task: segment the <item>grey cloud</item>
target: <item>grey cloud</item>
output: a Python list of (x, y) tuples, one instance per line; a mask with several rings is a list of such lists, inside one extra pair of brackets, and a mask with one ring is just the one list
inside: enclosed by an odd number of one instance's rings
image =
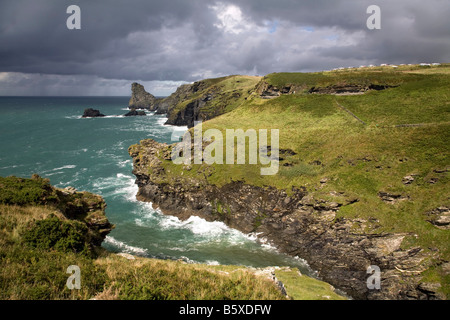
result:
[[(199, 0), (132, 1), (116, 0), (103, 1), (3, 0), (0, 4), (0, 72), (19, 72), (25, 74), (45, 74), (77, 78), (76, 86), (90, 78), (96, 86), (109, 80), (112, 85), (117, 86), (117, 81), (193, 81), (205, 77), (232, 74), (263, 74), (282, 71), (316, 71), (341, 66), (382, 63), (446, 62), (450, 60), (450, 7), (446, 1), (391, 0), (332, 0), (299, 1), (291, 0), (225, 0), (221, 1)], [(66, 26), (66, 7), (74, 3), (81, 7), (82, 30), (68, 30)], [(367, 7), (373, 3), (382, 8), (382, 30), (371, 30), (366, 29)], [(31, 77), (27, 86), (45, 86), (37, 81), (38, 77)], [(233, 4), (238, 11), (225, 12)], [(0, 86), (6, 86), (6, 80), (0, 80)]]

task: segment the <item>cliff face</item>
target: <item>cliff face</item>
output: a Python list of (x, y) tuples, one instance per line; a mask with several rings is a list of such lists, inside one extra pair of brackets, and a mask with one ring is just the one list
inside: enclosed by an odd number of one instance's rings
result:
[[(222, 221), (231, 227), (246, 233), (254, 233), (271, 241), (281, 252), (306, 259), (312, 268), (318, 272), (322, 280), (326, 281), (357, 299), (431, 299), (442, 298), (425, 283), (421, 283), (416, 268), (428, 268), (429, 254), (419, 247), (404, 249), (401, 246), (406, 234), (398, 233), (378, 233), (374, 232), (379, 226), (379, 221), (359, 218), (338, 218), (340, 207), (350, 206), (360, 200), (345, 194), (338, 194), (335, 201), (316, 200), (302, 188), (293, 190), (289, 195), (284, 191), (271, 187), (256, 187), (236, 180), (219, 187), (208, 183), (211, 167), (207, 167), (192, 175), (171, 175), (169, 170), (165, 165), (170, 159), (172, 146), (158, 143), (152, 140), (144, 140), (138, 145), (130, 147), (129, 151), (134, 163), (134, 172), (139, 189), (137, 200), (151, 202), (165, 213), (185, 219), (193, 215), (201, 217), (209, 221)], [(381, 270), (381, 290), (369, 289), (367, 283), (369, 276), (367, 270), (370, 265), (377, 265)], [(191, 166), (185, 166), (184, 173), (193, 170)]]
[(132, 89), (132, 96), (129, 105), (129, 109), (147, 109), (151, 111), (156, 111), (157, 114), (166, 114), (168, 118), (167, 124), (179, 126), (184, 126), (193, 127), (195, 121), (205, 121), (213, 118), (230, 111), (244, 102), (246, 98), (250, 95), (260, 79), (259, 77), (239, 76), (231, 76), (220, 78), (203, 80), (180, 86), (173, 94), (166, 98), (162, 99), (158, 99), (146, 92), (143, 86), (133, 82)]
[(171, 109), (179, 103), (185, 100), (189, 97), (189, 95), (193, 93), (192, 84), (187, 84), (185, 85), (181, 85), (181, 86), (177, 88), (176, 92), (175, 92), (168, 97), (157, 101), (157, 109), (156, 113), (159, 114), (168, 114)]
[(155, 111), (156, 106), (155, 105), (155, 104), (157, 100), (153, 95), (145, 91), (145, 89), (143, 85), (137, 83), (133, 83), (132, 86), (132, 93), (131, 98), (129, 102), (129, 109), (146, 109), (150, 111)]
[(237, 76), (230, 76), (228, 77), (204, 80), (188, 85), (181, 86), (171, 97), (167, 98), (168, 106), (167, 114), (168, 118), (167, 124), (181, 126), (193, 127), (195, 121), (206, 121), (232, 110), (244, 102), (251, 93), (260, 79), (259, 77)]

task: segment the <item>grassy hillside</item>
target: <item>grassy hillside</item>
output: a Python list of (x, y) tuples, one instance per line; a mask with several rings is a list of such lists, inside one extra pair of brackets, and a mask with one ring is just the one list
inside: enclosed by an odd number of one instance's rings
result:
[[(407, 234), (401, 248), (421, 247), (435, 257), (433, 266), (421, 274), (424, 280), (441, 283), (444, 294), (450, 296), (450, 276), (441, 263), (450, 260), (450, 231), (448, 225), (440, 226), (432, 223), (433, 212), (438, 208), (450, 208), (449, 161), (450, 121), (449, 76), (450, 64), (434, 67), (404, 66), (397, 68), (388, 67), (368, 68), (307, 74), (299, 73), (279, 73), (266, 76), (262, 81), (280, 89), (284, 87), (297, 87), (295, 94), (283, 94), (273, 99), (263, 99), (255, 92), (238, 108), (203, 124), (203, 131), (212, 128), (221, 130), (225, 138), (225, 129), (280, 129), (280, 149), (288, 151), (281, 155), (279, 173), (274, 176), (261, 176), (260, 165), (191, 165), (188, 170), (163, 160), (167, 180), (184, 178), (206, 180), (210, 184), (223, 185), (235, 180), (258, 186), (273, 186), (290, 192), (293, 187), (304, 187), (314, 199), (332, 201), (340, 197), (357, 199), (356, 203), (342, 206), (336, 217), (361, 217), (377, 223), (366, 228), (369, 233), (393, 232)], [(360, 94), (311, 94), (311, 88), (323, 88), (344, 87), (352, 85), (367, 87), (371, 85), (382, 86), (384, 90), (368, 90)], [(383, 198), (383, 194), (395, 196), (392, 202)]]

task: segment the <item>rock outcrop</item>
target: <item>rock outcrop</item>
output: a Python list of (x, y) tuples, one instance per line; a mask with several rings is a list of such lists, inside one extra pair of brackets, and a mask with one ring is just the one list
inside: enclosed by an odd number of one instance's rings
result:
[(357, 85), (347, 84), (339, 84), (324, 86), (313, 86), (294, 84), (288, 84), (278, 87), (271, 84), (263, 80), (257, 85), (256, 91), (259, 96), (264, 99), (272, 99), (284, 95), (295, 94), (303, 92), (311, 94), (327, 94), (340, 95), (363, 94), (370, 90), (374, 90), (378, 91), (388, 89), (396, 86), (371, 84), (367, 85), (355, 84)]
[(125, 117), (138, 116), (146, 116), (146, 112), (144, 111), (138, 111), (134, 108), (129, 111), (129, 112), (124, 115)]
[(342, 85), (331, 85), (324, 87), (314, 87), (310, 88), (308, 92), (312, 94), (323, 94), (344, 95), (359, 94), (363, 94), (371, 90), (379, 91), (389, 89), (396, 86), (382, 85), (373, 84), (367, 85), (360, 85), (344, 84)]
[(104, 113), (103, 115), (99, 110), (91, 109), (93, 108), (89, 108), (84, 110), (84, 114), (81, 116), (84, 118), (92, 118), (101, 117), (105, 117)]
[(101, 196), (87, 192), (80, 192), (70, 187), (63, 189), (54, 188), (53, 195), (54, 193), (56, 199), (53, 204), (69, 219), (84, 222), (88, 228), (88, 234), (91, 246), (94, 249), (101, 246), (102, 243), (108, 234), (114, 229), (114, 225), (110, 223), (106, 216), (105, 210), (106, 208), (106, 202)]
[(435, 209), (427, 213), (428, 218), (429, 217), (428, 221), (438, 228), (441, 229), (446, 230), (450, 230), (450, 208), (445, 206), (443, 206)]
[(280, 88), (272, 85), (268, 83), (265, 81), (261, 81), (256, 88), (256, 91), (259, 96), (264, 99), (269, 99), (276, 98), (282, 95), (290, 94), (294, 94), (297, 92), (305, 89), (305, 87), (296, 85), (287, 85)]
[(150, 111), (155, 111), (155, 106), (157, 99), (151, 94), (146, 91), (144, 87), (140, 84), (136, 82), (132, 84), (132, 93), (131, 98), (129, 102), (129, 109), (146, 109)]
[(105, 201), (101, 196), (87, 192), (81, 192), (71, 187), (63, 189), (57, 188), (51, 185), (49, 180), (41, 178), (38, 174), (33, 174), (31, 179), (26, 179), (12, 176), (6, 178), (0, 177), (0, 185), (2, 189), (2, 196), (0, 200), (0, 204), (14, 205), (19, 206), (44, 206), (60, 212), (65, 219), (78, 221), (86, 225), (87, 231), (86, 238), (93, 252), (95, 252), (101, 245), (107, 234), (111, 232), (114, 227), (107, 218), (105, 213), (106, 205)]
[[(341, 218), (337, 214), (341, 208), (355, 203), (359, 199), (340, 193), (334, 193), (329, 195), (340, 195), (333, 201), (315, 199), (302, 188), (293, 188), (290, 193), (271, 187), (260, 187), (249, 185), (241, 181), (235, 181), (219, 187), (208, 183), (208, 178), (212, 173), (213, 167), (207, 167), (192, 178), (187, 178), (182, 175), (174, 176), (165, 170), (163, 162), (170, 159), (172, 146), (158, 143), (152, 140), (143, 140), (139, 145), (131, 146), (128, 151), (133, 159), (136, 182), (139, 187), (137, 200), (150, 202), (165, 213), (185, 219), (193, 215), (201, 217), (209, 221), (222, 221), (231, 227), (246, 233), (253, 233), (268, 240), (282, 252), (306, 259), (312, 268), (318, 272), (320, 278), (357, 299), (434, 299), (443, 298), (430, 285), (421, 282), (420, 273), (429, 268), (430, 254), (419, 247), (403, 249), (402, 244), (407, 234), (369, 232), (379, 227), (379, 221), (359, 218)], [(381, 271), (381, 290), (368, 289), (368, 266), (377, 265)], [(189, 165), (184, 170), (193, 170)]]

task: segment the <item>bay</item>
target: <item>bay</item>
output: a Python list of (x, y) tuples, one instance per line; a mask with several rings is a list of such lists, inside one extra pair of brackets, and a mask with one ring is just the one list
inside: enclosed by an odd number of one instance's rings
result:
[[(289, 266), (298, 268), (305, 274), (314, 275), (303, 260), (279, 253), (275, 248), (257, 239), (255, 235), (246, 235), (219, 222), (208, 222), (195, 216), (183, 222), (173, 216), (167, 216), (152, 208), (151, 204), (137, 201), (135, 197), (138, 189), (132, 171), (132, 161), (127, 151), (129, 146), (143, 139), (153, 139), (159, 142), (171, 143), (188, 128), (164, 126), (165, 116), (150, 113), (142, 117), (123, 117), (127, 110), (129, 97), (0, 97), (0, 176), (11, 176), (30, 177), (35, 173), (50, 180), (56, 187), (64, 188), (69, 186), (101, 195), (107, 202), (106, 215), (116, 227), (107, 237), (103, 244), (106, 249), (115, 252), (124, 252), (146, 257), (169, 259), (181, 259), (187, 262), (212, 264), (239, 265), (255, 267), (278, 266)], [(106, 117), (102, 118), (84, 119), (80, 117), (86, 107), (100, 110)]]

